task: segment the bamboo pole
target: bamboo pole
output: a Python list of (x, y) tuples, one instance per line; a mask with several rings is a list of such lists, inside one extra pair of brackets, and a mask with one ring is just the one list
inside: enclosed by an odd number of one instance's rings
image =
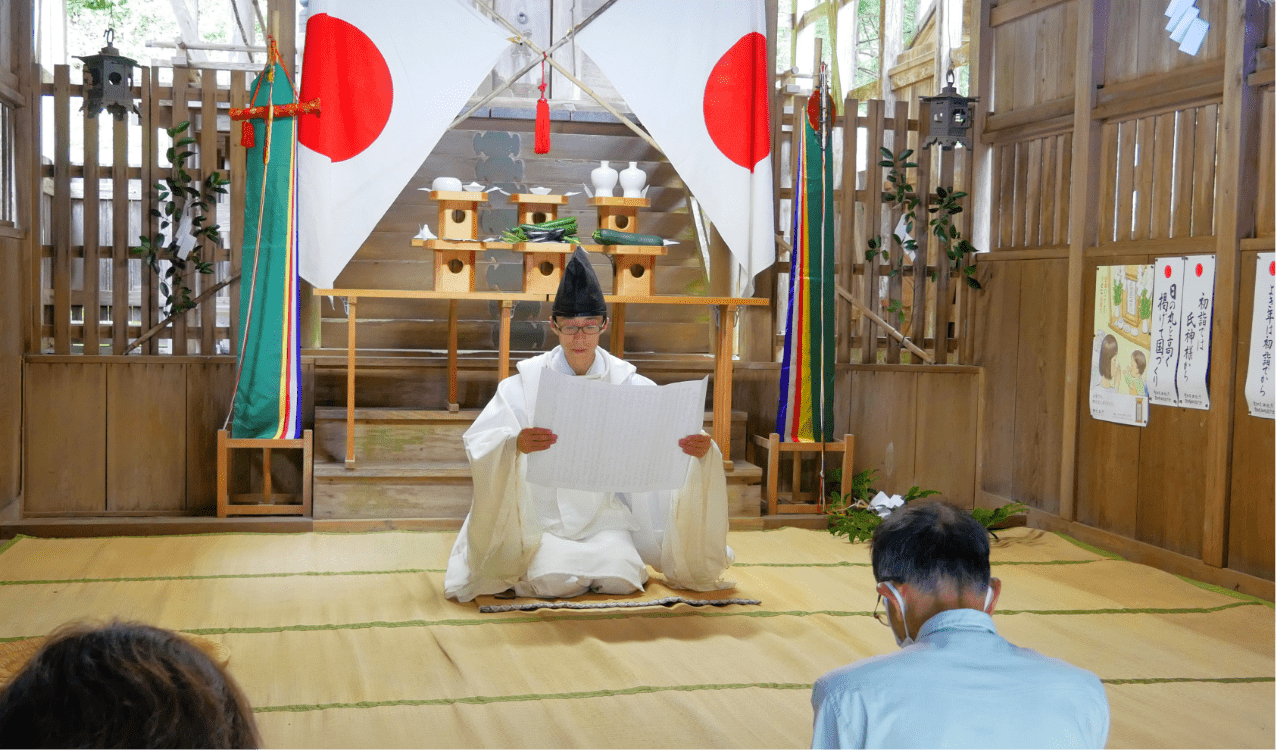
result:
[[(126, 354), (151, 338), (166, 327), (177, 318), (184, 315), (186, 311), (170, 315), (154, 326), (149, 329), (125, 348), (120, 354)], [(194, 309), (198, 309), (199, 305), (222, 288), (239, 279), (241, 275), (237, 273), (229, 278), (224, 280), (205, 290), (193, 300)]]
[(913, 344), (909, 339), (854, 297), (839, 284), (835, 287), (839, 295), (862, 312), (867, 317), (879, 326), (889, 335), (897, 340), (906, 348), (929, 364), (935, 364), (935, 360), (922, 349)]

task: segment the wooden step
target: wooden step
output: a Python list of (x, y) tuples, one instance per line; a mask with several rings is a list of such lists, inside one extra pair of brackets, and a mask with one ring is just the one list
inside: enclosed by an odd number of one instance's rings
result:
[[(453, 413), (444, 411), (382, 408), (355, 409), (355, 451), (359, 463), (395, 461), (416, 462), (463, 462), (467, 460), (462, 436), (479, 414), (479, 410), (469, 410)], [(343, 462), (346, 452), (346, 409), (339, 407), (317, 407), (315, 421), (315, 458), (316, 468), (322, 462)]]
[[(461, 437), (480, 413), (479, 409), (454, 412), (397, 408), (355, 408), (355, 455), (359, 463), (394, 461), (420, 462), (437, 461), (465, 461), (467, 457)], [(315, 465), (328, 462), (343, 462), (346, 454), (346, 409), (342, 407), (317, 407), (315, 411)], [(744, 458), (747, 412), (732, 411), (732, 444), (735, 458)], [(713, 432), (713, 412), (704, 412), (704, 430)]]
[[(473, 488), (469, 464), (465, 461), (362, 461), (348, 470), (342, 462), (316, 463), (314, 469), (313, 514), (315, 519), (364, 519), (387, 518), (463, 519), (472, 504)], [(761, 468), (743, 461), (736, 461), (726, 477), (730, 517), (755, 517), (761, 514)]]

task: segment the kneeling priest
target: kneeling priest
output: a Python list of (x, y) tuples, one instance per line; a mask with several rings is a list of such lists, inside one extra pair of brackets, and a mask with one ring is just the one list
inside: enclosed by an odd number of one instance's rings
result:
[(584, 251), (577, 248), (566, 266), (553, 306), (551, 324), (561, 343), (551, 351), (518, 363), (516, 374), (500, 382), (496, 394), (464, 436), (474, 482), (474, 502), (451, 552), (445, 579), (445, 594), (462, 602), (512, 589), (517, 596), (565, 598), (585, 593), (627, 594), (644, 588), (649, 564), (676, 588), (705, 591), (734, 587), (720, 577), (735, 557), (725, 542), (728, 525), (725, 477), (721, 452), (707, 434), (688, 435), (677, 442), (680, 449), (691, 457), (683, 486), (676, 490), (631, 493), (582, 491), (531, 484), (526, 478), (527, 453), (551, 450), (558, 437), (548, 429), (533, 427), (539, 384), (545, 370), (622, 385), (655, 385), (631, 364), (597, 347), (608, 320), (602, 289)]

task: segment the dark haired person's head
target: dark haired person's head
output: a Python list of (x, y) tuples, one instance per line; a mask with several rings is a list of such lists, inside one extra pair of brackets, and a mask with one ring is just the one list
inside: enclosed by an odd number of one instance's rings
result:
[(0, 747), (29, 747), (248, 748), (261, 746), (250, 704), (229, 674), (189, 641), (174, 632), (141, 624), (116, 622), (102, 626), (71, 625), (56, 632), (0, 694)]
[(1137, 371), (1138, 375), (1143, 375), (1146, 369), (1147, 361), (1146, 355), (1140, 350), (1134, 350), (1131, 355), (1131, 360)]
[(944, 502), (926, 502), (907, 505), (891, 513), (876, 529), (872, 541), (872, 565), (876, 580), (907, 584), (926, 593), (936, 593), (940, 588), (950, 586), (962, 589), (977, 589), (981, 594), (990, 582), (990, 549), (987, 530), (968, 513)]
[(1118, 342), (1115, 336), (1111, 334), (1107, 334), (1103, 340), (1100, 348), (1099, 369), (1100, 375), (1107, 380), (1113, 378), (1112, 363), (1119, 350)]

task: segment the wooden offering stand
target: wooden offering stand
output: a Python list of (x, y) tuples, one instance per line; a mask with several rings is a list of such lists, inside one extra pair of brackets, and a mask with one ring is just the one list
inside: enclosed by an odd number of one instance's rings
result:
[(429, 196), (438, 202), (438, 239), (426, 240), (424, 246), (434, 251), (434, 290), (442, 292), (474, 292), (476, 254), (484, 245), (478, 241), (478, 225), (477, 214), (478, 204), (489, 200), (486, 192), (430, 191)]
[[(556, 294), (568, 256), (573, 252), (575, 245), (568, 243), (525, 243), (513, 243), (510, 249), (523, 254), (524, 264), (523, 291), (527, 293)], [(510, 196), (510, 202), (518, 206), (518, 224), (536, 224), (557, 219), (559, 206), (567, 204), (567, 196), (561, 195), (516, 193)]]
[[(767, 437), (753, 436), (754, 444), (766, 453), (765, 463), (766, 467), (765, 499), (769, 515), (825, 513), (825, 505), (820, 497), (819, 478), (816, 476), (816, 486), (805, 491), (801, 489), (802, 467), (804, 459), (820, 459), (822, 454), (840, 454), (840, 463), (843, 492), (848, 490), (853, 474), (852, 467), (855, 435), (846, 434), (841, 442), (782, 442), (778, 434), (772, 433)], [(779, 489), (780, 460), (784, 454), (790, 454), (792, 461), (792, 486), (790, 491), (782, 493)]]
[[(594, 247), (612, 258), (614, 269), (614, 294), (618, 296), (650, 296), (654, 294), (655, 257), (668, 253), (665, 246), (600, 245)], [(639, 233), (639, 209), (649, 207), (650, 202), (646, 198), (594, 197), (587, 202), (597, 208), (598, 228), (631, 233)]]
[[(313, 434), (311, 430), (304, 430), (301, 439), (232, 439), (228, 430), (218, 430), (217, 435), (217, 517), (222, 518), (233, 515), (291, 515), (310, 516), (312, 507)], [(263, 451), (262, 464), (262, 491), (257, 493), (230, 495), (230, 468), (233, 449), (259, 449)], [(300, 492), (292, 494), (275, 493), (272, 483), (271, 451), (280, 449), (302, 450), (302, 486)]]

